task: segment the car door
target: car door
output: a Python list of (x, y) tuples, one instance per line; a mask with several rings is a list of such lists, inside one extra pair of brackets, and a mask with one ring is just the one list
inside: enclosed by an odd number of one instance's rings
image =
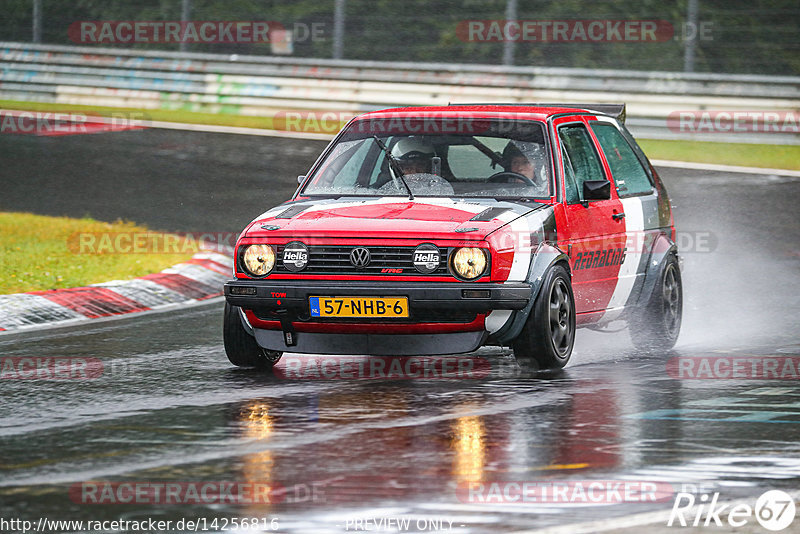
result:
[(630, 143), (628, 138), (614, 119), (600, 116), (588, 122), (609, 169), (613, 176), (624, 215), (626, 242), (626, 260), (620, 268), (616, 286), (608, 306), (612, 309), (620, 309), (638, 298), (646, 270), (647, 254), (656, 236), (661, 230), (657, 196), (652, 177)]
[[(572, 280), (577, 313), (602, 312), (608, 308), (617, 285), (617, 279), (620, 267), (626, 260), (625, 242), (626, 238), (622, 203), (617, 196), (613, 180), (584, 118), (579, 116), (557, 118), (553, 121), (561, 164), (565, 224), (559, 226), (559, 246), (568, 252), (572, 268)], [(585, 201), (583, 194), (584, 181), (610, 180), (610, 199)]]

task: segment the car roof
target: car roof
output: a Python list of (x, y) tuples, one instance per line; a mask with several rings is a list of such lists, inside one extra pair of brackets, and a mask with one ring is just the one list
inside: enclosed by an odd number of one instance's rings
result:
[(564, 114), (589, 114), (594, 115), (601, 114), (619, 118), (624, 122), (625, 110), (625, 104), (488, 104), (481, 103), (477, 104), (454, 104), (447, 106), (430, 106), (402, 107), (380, 110), (366, 113), (357, 117), (358, 120), (367, 119), (394, 118), (401, 116), (457, 117), (490, 118), (500, 118), (510, 115), (535, 120), (545, 120), (552, 116)]

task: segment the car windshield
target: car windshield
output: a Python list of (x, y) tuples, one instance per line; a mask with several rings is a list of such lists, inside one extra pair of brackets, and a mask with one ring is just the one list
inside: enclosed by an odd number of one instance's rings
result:
[[(416, 196), (549, 198), (553, 189), (551, 167), (542, 122), (530, 120), (435, 118), (364, 119), (351, 124), (318, 167), (301, 194), (305, 196), (323, 195), (372, 196), (409, 196), (408, 189)], [(392, 165), (386, 152), (390, 153), (397, 165)]]

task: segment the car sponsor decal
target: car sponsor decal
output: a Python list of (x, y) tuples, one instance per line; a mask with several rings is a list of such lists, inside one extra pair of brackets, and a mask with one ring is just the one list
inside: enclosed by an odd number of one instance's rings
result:
[(573, 270), (589, 269), (617, 265), (621, 265), (625, 260), (626, 247), (601, 250), (596, 250), (576, 253), (573, 263)]

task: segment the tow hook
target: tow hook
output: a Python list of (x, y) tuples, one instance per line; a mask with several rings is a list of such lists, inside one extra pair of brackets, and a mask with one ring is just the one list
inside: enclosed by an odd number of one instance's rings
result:
[(293, 327), (292, 323), (289, 319), (287, 310), (281, 310), (277, 313), (280, 315), (280, 320), (281, 326), (283, 333), (285, 345), (288, 347), (296, 346), (297, 342), (297, 334)]

